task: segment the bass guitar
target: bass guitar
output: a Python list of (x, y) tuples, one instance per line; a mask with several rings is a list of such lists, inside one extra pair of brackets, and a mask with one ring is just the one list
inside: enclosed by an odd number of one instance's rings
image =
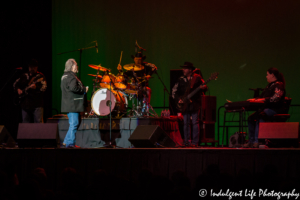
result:
[(201, 88), (201, 86), (206, 85), (209, 81), (214, 80), (216, 80), (219, 73), (217, 72), (213, 73), (212, 73), (209, 79), (208, 79), (202, 84), (191, 92), (190, 93), (186, 93), (178, 99), (181, 99), (183, 103), (180, 103), (176, 102), (177, 104), (177, 109), (181, 112), (185, 112), (189, 104), (192, 103), (191, 99)]

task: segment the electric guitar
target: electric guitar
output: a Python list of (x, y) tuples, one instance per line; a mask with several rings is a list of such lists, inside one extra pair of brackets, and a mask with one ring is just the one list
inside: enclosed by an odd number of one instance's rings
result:
[(175, 102), (177, 103), (177, 109), (181, 112), (185, 112), (189, 104), (192, 103), (191, 98), (202, 88), (199, 88), (203, 85), (206, 85), (209, 81), (214, 80), (216, 80), (219, 73), (217, 72), (213, 73), (212, 74), (209, 79), (208, 79), (202, 84), (190, 93), (186, 93), (178, 99), (180, 99), (184, 102), (182, 103)]
[(26, 88), (22, 90), (22, 93), (20, 94), (17, 93), (16, 97), (14, 99), (14, 104), (16, 105), (20, 104), (23, 100), (28, 94), (27, 90), (28, 91), (31, 87), (29, 87), (33, 84), (35, 84), (42, 81), (45, 78), (41, 77), (43, 78), (40, 78), (35, 81), (33, 81), (31, 80)]

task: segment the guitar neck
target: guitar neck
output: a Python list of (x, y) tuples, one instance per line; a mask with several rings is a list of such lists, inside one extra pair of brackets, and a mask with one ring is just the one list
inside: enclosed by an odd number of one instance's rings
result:
[(211, 79), (206, 80), (203, 84), (202, 84), (198, 87), (185, 98), (188, 100), (193, 97), (196, 93), (200, 91), (202, 89), (200, 88), (202, 85), (206, 85)]
[(35, 84), (41, 81), (41, 79), (39, 79), (35, 81), (28, 86), (22, 91), (25, 92), (29, 89), (31, 88), (29, 87), (33, 84)]

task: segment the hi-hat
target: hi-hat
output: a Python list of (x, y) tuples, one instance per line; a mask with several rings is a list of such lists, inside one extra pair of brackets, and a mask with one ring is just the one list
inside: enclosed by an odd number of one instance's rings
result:
[(102, 65), (98, 65), (90, 64), (91, 65), (87, 65), (90, 67), (97, 70), (104, 71), (109, 71), (110, 73), (111, 70), (101, 66)]
[(133, 69), (135, 71), (139, 71), (144, 69), (144, 66), (142, 65), (137, 65), (133, 63), (125, 65), (122, 67), (126, 70), (132, 70)]
[(89, 76), (96, 77), (98, 76), (98, 78), (102, 78), (102, 76), (100, 75), (88, 74)]

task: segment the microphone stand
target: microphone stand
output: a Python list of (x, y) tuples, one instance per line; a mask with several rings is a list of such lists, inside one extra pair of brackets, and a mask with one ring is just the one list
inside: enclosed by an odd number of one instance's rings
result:
[(92, 46), (78, 49), (65, 52), (58, 53), (57, 55), (59, 55), (69, 53), (78, 51), (80, 52), (79, 63), (78, 69), (79, 71), (78, 75), (80, 79), (81, 69), (80, 71), (81, 65), (82, 55), (82, 51), (85, 50), (93, 48), (97, 48), (98, 47), (97, 44), (94, 46)]
[(111, 103), (112, 105), (111, 98), (111, 92), (112, 94), (111, 87), (111, 83), (112, 81), (110, 77), (111, 82), (110, 80), (110, 90), (108, 89), (106, 89), (110, 91), (110, 101), (109, 105), (110, 111), (110, 137), (109, 144), (104, 146), (107, 148), (113, 148), (111, 140), (112, 135), (111, 134), (112, 126), (112, 122), (111, 107)]
[(162, 80), (157, 72), (157, 70), (155, 70), (155, 72), (157, 75), (162, 84), (163, 84), (164, 88), (164, 108), (165, 106), (165, 92), (169, 93), (168, 94), (169, 100), (169, 105), (171, 109), (172, 113), (174, 113), (172, 106), (170, 103), (170, 94), (167, 88)]
[(107, 148), (114, 148), (112, 145), (112, 138), (111, 140), (112, 136), (111, 132), (112, 130), (112, 118), (111, 111), (112, 113), (111, 107), (112, 101), (111, 103), (112, 86), (111, 87), (112, 80), (110, 76), (109, 75), (108, 73), (109, 79), (110, 77), (110, 90), (108, 89), (106, 89), (110, 91), (110, 101), (109, 105), (110, 111), (110, 137), (109, 144), (104, 146)]

